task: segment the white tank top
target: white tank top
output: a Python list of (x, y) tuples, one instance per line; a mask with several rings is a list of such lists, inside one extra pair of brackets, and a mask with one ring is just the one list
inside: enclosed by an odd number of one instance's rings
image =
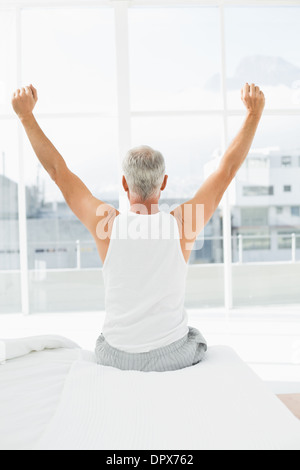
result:
[(166, 346), (184, 337), (188, 332), (188, 316), (184, 306), (187, 266), (181, 248), (179, 231), (176, 219), (170, 214), (164, 212), (148, 215), (140, 215), (130, 211), (115, 217), (109, 246), (103, 269), (105, 292), (105, 298), (106, 316), (102, 332), (107, 342), (112, 346), (120, 350), (133, 353), (148, 352), (154, 349)]

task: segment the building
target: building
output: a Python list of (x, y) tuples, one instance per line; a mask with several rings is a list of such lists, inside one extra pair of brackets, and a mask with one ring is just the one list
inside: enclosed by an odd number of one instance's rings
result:
[(5, 176), (0, 174), (0, 220), (7, 219), (18, 219), (18, 184)]
[[(233, 258), (234, 262), (289, 261), (299, 259), (300, 247), (300, 149), (286, 152), (278, 148), (259, 148), (251, 151), (245, 162), (239, 171), (230, 191), (230, 198), (232, 210)], [(220, 157), (209, 162), (206, 168), (206, 176), (216, 167)]]
[[(59, 269), (94, 268), (101, 267), (101, 262), (93, 238), (83, 225), (70, 210), (65, 202), (45, 202), (42, 192), (38, 186), (26, 187), (28, 259), (29, 269)], [(17, 183), (4, 176), (0, 175), (1, 196), (0, 203), (0, 269), (5, 270), (19, 269), (19, 236), (18, 213), (18, 187)], [(221, 212), (218, 210), (205, 229), (205, 237), (197, 242), (191, 256), (191, 263), (222, 263), (222, 223)], [(163, 199), (162, 204), (162, 210), (182, 203), (182, 199)], [(118, 201), (112, 200), (106, 201), (118, 208)]]
[[(230, 188), (230, 196), (232, 216), (233, 254), (233, 262), (267, 262), (300, 260), (300, 150), (284, 152), (277, 148), (259, 148), (251, 151)], [(86, 229), (76, 218), (64, 202), (45, 202), (41, 189), (37, 186), (26, 187), (27, 224), (29, 267), (35, 269), (93, 268), (102, 266), (93, 240)], [(5, 176), (0, 175), (0, 269), (19, 269), (18, 214), (18, 184)], [(192, 253), (190, 262), (194, 264), (215, 263), (223, 263), (222, 218), (222, 212), (219, 207), (199, 238)], [(221, 156), (214, 154), (214, 158), (205, 166), (205, 178), (216, 169)], [(182, 199), (165, 199), (161, 202), (170, 206), (182, 203)], [(116, 207), (118, 201), (107, 201)]]

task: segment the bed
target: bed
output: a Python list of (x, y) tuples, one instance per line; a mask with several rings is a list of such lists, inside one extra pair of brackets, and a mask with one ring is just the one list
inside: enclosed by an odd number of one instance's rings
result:
[(7, 359), (0, 367), (0, 450), (164, 450), (300, 450), (300, 423), (231, 348), (220, 346), (210, 348), (204, 361), (195, 367), (174, 372), (160, 373), (144, 373), (132, 371), (122, 371), (109, 367), (97, 366), (93, 352), (83, 350), (66, 338), (35, 337), (12, 341), (8, 346), (2, 343), (2, 362)]

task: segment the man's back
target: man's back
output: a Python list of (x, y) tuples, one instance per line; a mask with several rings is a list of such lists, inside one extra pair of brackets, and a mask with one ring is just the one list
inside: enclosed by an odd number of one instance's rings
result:
[(187, 264), (183, 256), (177, 222), (173, 216), (165, 212), (160, 212), (150, 215), (142, 215), (129, 212), (117, 216), (114, 221), (110, 243), (103, 269), (106, 295), (106, 318), (103, 330), (103, 334), (110, 345), (121, 350), (129, 352), (145, 352), (166, 346), (185, 336), (188, 332), (188, 317), (184, 307), (185, 285), (187, 270)]

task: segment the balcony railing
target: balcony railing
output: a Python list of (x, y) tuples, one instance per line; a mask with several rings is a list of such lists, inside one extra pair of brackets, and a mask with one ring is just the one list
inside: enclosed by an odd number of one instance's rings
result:
[[(100, 269), (102, 265), (95, 243), (91, 241), (70, 241), (34, 242), (28, 244), (29, 270), (62, 269)], [(238, 264), (245, 264), (257, 262), (264, 263), (289, 262), (293, 263), (300, 262), (300, 235), (294, 233), (290, 234), (277, 234), (273, 236), (261, 235), (245, 235), (241, 234), (232, 236), (232, 262)], [(196, 243), (190, 261), (190, 265), (203, 264), (223, 264), (223, 237), (208, 237), (203, 240), (199, 239)], [(6, 271), (19, 270), (19, 246), (0, 246), (0, 271)]]
[[(237, 262), (241, 264), (244, 262), (244, 255), (245, 251), (249, 251), (268, 250), (272, 253), (272, 249), (274, 253), (278, 251), (284, 254), (289, 256), (289, 260), (294, 263), (298, 261), (297, 252), (298, 250), (300, 253), (300, 236), (294, 233), (286, 235), (276, 234), (276, 237), (259, 235), (255, 236), (244, 235), (240, 234), (232, 238), (237, 241), (237, 245), (238, 255)], [(288, 258), (284, 257), (286, 258), (282, 261), (288, 261)], [(274, 262), (282, 260), (274, 259)], [(272, 240), (273, 242), (273, 248), (272, 247)]]
[[(43, 313), (105, 310), (104, 295), (104, 285), (100, 261), (94, 241), (77, 241), (72, 242), (29, 243), (29, 262), (28, 283), (29, 313)], [(280, 235), (276, 237), (254, 236), (245, 235), (232, 237), (233, 257), (232, 276), (233, 307), (248, 307), (260, 305), (299, 305), (298, 314), (300, 310), (300, 293), (299, 289), (300, 263), (299, 235)], [(186, 285), (186, 306), (191, 309), (224, 307), (225, 292), (224, 288), (226, 271), (223, 262), (223, 237), (207, 237), (202, 249), (193, 251)], [(17, 313), (22, 311), (21, 282), (21, 273), (19, 265), (19, 248), (10, 246), (6, 250), (0, 246), (0, 313)], [(275, 238), (277, 243), (274, 252), (274, 242)], [(267, 241), (269, 249), (264, 249)], [(202, 247), (202, 240), (197, 243)], [(6, 265), (2, 264), (5, 257)]]

